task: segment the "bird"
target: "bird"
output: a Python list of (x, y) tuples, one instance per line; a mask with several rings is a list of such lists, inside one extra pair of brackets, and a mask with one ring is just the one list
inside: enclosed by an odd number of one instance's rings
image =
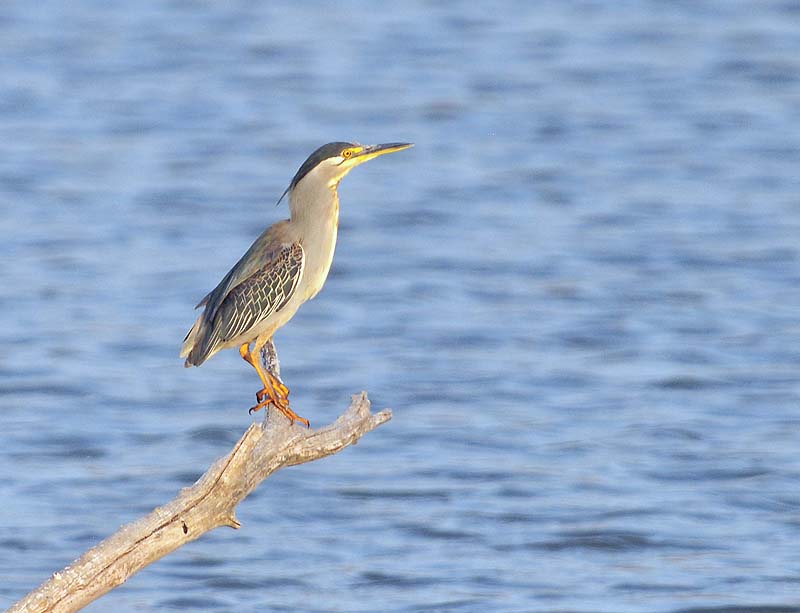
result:
[(339, 219), (339, 182), (356, 166), (380, 156), (413, 147), (413, 143), (390, 143), (370, 145), (338, 141), (319, 146), (301, 165), (278, 201), (288, 195), (290, 218), (276, 223), (265, 230), (216, 286), (195, 308), (205, 307), (185, 337), (180, 353), (186, 367), (199, 366), (221, 350), (238, 347), (241, 357), (255, 369), (263, 386), (256, 394), (257, 404), (250, 409), (251, 413), (272, 404), (293, 423), (297, 421), (310, 428), (310, 422), (293, 411), (288, 400), (289, 390), (278, 375), (263, 366), (258, 357), (263, 347), (274, 353), (273, 335), (295, 315), (301, 305), (317, 295), (327, 279), (336, 247)]

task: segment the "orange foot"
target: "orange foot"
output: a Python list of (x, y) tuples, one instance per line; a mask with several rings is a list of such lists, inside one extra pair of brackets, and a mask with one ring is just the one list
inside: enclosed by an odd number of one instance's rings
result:
[(287, 393), (283, 396), (279, 394), (272, 393), (266, 387), (257, 393), (258, 404), (248, 409), (251, 414), (271, 404), (284, 414), (290, 421), (290, 425), (297, 421), (303, 423), (306, 427), (310, 427), (310, 422), (297, 414), (290, 408), (288, 398), (288, 390), (283, 386)]
[(240, 354), (243, 359), (252, 365), (257, 372), (264, 386), (256, 395), (257, 404), (248, 410), (251, 414), (271, 404), (283, 413), (289, 420), (292, 425), (297, 420), (310, 428), (309, 421), (295, 413), (289, 406), (289, 390), (276, 375), (262, 368), (260, 362), (254, 354), (256, 350), (250, 351), (250, 343), (245, 343), (240, 346)]
[[(290, 391), (277, 377), (270, 381), (272, 386), (272, 390), (278, 395), (283, 398), (288, 402), (288, 398)], [(259, 404), (263, 402), (265, 398), (269, 398), (271, 395), (271, 391), (268, 387), (264, 387), (256, 393), (256, 399)]]
[(296, 414), (290, 407), (288, 398), (289, 394), (289, 389), (275, 376), (272, 373), (266, 372), (268, 385), (256, 393), (257, 404), (249, 410), (251, 414), (271, 404), (284, 414), (288, 418), (292, 425), (296, 420), (302, 423), (307, 427), (311, 427), (308, 420)]

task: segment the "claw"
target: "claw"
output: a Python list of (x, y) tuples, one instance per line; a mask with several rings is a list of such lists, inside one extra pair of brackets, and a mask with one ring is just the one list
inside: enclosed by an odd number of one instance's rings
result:
[[(310, 429), (310, 422), (304, 418), (295, 413), (290, 407), (288, 399), (288, 390), (285, 385), (281, 385), (277, 390), (270, 391), (269, 389), (265, 388), (257, 392), (256, 396), (258, 403), (248, 410), (250, 415), (271, 404), (287, 417), (290, 421), (290, 425), (293, 425), (296, 420), (300, 422)], [(275, 393), (276, 391), (281, 392), (286, 389), (286, 394)]]
[(294, 425), (295, 420), (303, 424), (308, 428), (310, 428), (310, 421), (296, 414), (289, 406), (288, 403), (281, 402), (277, 402), (273, 399), (267, 399), (248, 409), (250, 415), (271, 404), (274, 406), (290, 420), (290, 425)]
[(250, 350), (250, 343), (244, 343), (239, 348), (241, 357), (255, 368), (260, 377), (264, 387), (256, 393), (257, 404), (249, 409), (249, 415), (272, 404), (288, 418), (291, 425), (296, 421), (303, 423), (306, 427), (310, 427), (309, 421), (299, 416), (290, 408), (288, 397), (291, 390), (282, 382), (278, 376), (268, 370), (265, 371)]
[(259, 402), (258, 404), (248, 409), (248, 413), (251, 415), (256, 412), (272, 403), (272, 399), (268, 399), (265, 401)]

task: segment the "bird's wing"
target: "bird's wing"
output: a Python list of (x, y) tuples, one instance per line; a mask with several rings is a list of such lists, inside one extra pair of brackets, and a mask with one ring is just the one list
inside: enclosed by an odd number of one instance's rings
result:
[(276, 224), (263, 233), (210, 294), (198, 306), (205, 305), (205, 309), (187, 335), (181, 351), (181, 356), (187, 356), (186, 366), (200, 365), (226, 342), (246, 332), (286, 304), (295, 290), (302, 275), (305, 257), (303, 249), (289, 230), (288, 220)]
[(285, 306), (293, 294), (301, 278), (304, 262), (304, 252), (300, 243), (296, 242), (285, 246), (277, 252), (271, 260), (253, 274), (234, 287), (220, 304), (212, 323), (211, 338), (217, 342), (225, 342), (235, 338), (253, 328), (262, 321)]
[(289, 221), (281, 221), (264, 231), (254, 242), (247, 251), (225, 276), (215, 288), (200, 301), (195, 308), (205, 306), (205, 319), (211, 322), (219, 307), (231, 291), (238, 285), (260, 270), (266, 261), (270, 260), (286, 244), (279, 239)]

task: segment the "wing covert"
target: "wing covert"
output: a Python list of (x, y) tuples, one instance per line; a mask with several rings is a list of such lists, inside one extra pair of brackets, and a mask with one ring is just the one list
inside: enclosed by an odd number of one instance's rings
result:
[(304, 262), (304, 250), (298, 242), (279, 249), (270, 261), (237, 285), (226, 295), (214, 316), (209, 342), (209, 348), (235, 338), (251, 329), (284, 306), (292, 296), (301, 278)]

